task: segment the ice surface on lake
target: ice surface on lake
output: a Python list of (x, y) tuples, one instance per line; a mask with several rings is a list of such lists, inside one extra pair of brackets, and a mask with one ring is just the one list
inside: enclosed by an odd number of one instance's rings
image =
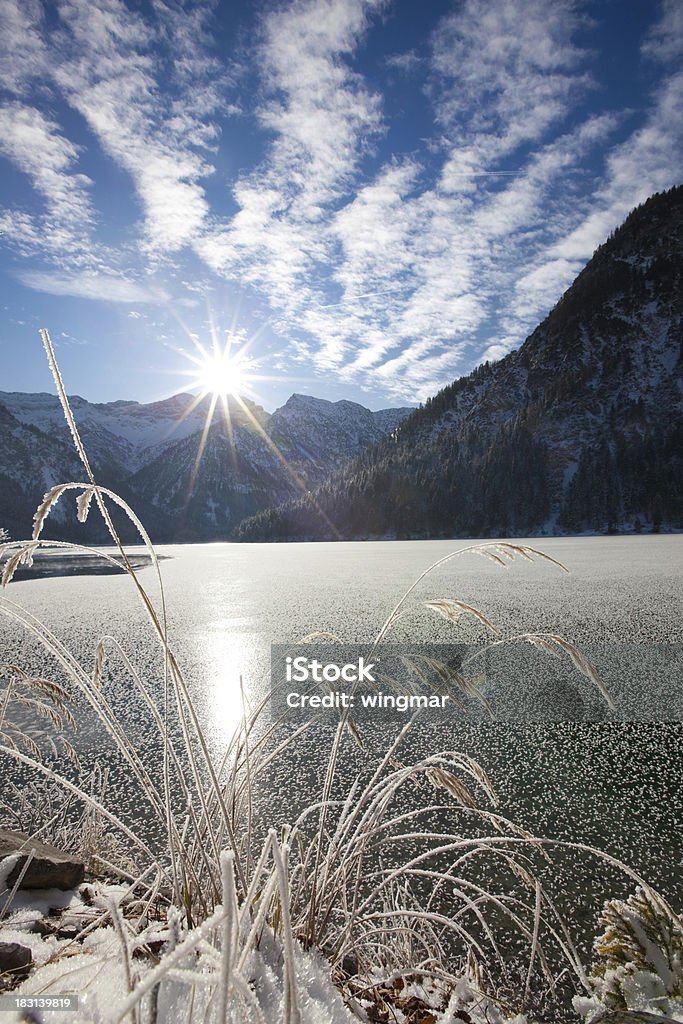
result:
[[(348, 641), (372, 640), (401, 594), (429, 564), (472, 541), (319, 544), (162, 546), (171, 642), (217, 753), (241, 716), (240, 676), (252, 703), (268, 691), (270, 643), (294, 641), (314, 631), (329, 631)], [(680, 724), (663, 722), (599, 725), (572, 722), (554, 725), (464, 725), (445, 734), (434, 724), (416, 730), (403, 756), (439, 748), (462, 749), (482, 760), (500, 794), (504, 813), (542, 834), (582, 841), (606, 848), (681, 898), (681, 786), (683, 759)], [(422, 606), (421, 601), (455, 597), (478, 607), (508, 634), (531, 630), (557, 632), (580, 646), (602, 643), (612, 659), (604, 671), (608, 687), (611, 673), (621, 673), (618, 656), (623, 649), (627, 669), (635, 644), (670, 646), (683, 643), (683, 539), (673, 536), (528, 540), (571, 568), (568, 576), (546, 562), (516, 562), (504, 570), (474, 554), (452, 560), (424, 580), (388, 640), (474, 641), (483, 637), (482, 625), (469, 616), (455, 627)], [(91, 671), (98, 637), (105, 632), (120, 639), (144, 678), (161, 687), (160, 653), (130, 581), (124, 577), (83, 576), (12, 583), (5, 593), (48, 624)], [(296, 771), (286, 762), (260, 788), (261, 811), (273, 825), (288, 819), (317, 787), (326, 741), (320, 735), (300, 741)], [(113, 656), (104, 681), (107, 694), (144, 750), (151, 747), (149, 718), (137, 706)], [(36, 673), (49, 670), (34, 640), (0, 619), (3, 658)], [(86, 761), (107, 755), (101, 734), (84, 720), (77, 744)], [(133, 818), (138, 812), (134, 794), (122, 783), (118, 809)], [(366, 736), (367, 746), (379, 753), (389, 738)], [(149, 567), (140, 576), (155, 597), (155, 576)], [(112, 761), (111, 786), (118, 786), (116, 767)], [(643, 700), (647, 703), (647, 680), (642, 680)]]

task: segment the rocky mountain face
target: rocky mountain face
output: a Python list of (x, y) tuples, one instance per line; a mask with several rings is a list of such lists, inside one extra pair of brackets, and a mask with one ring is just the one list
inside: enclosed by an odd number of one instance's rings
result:
[(683, 528), (683, 185), (653, 197), (631, 213), (623, 225), (600, 247), (555, 308), (517, 351), (454, 382), (401, 422), (397, 429), (346, 466), (314, 492), (243, 522), (238, 535), (244, 540), (332, 537), (327, 518), (342, 537), (411, 536), (420, 537), (513, 535)]
[[(274, 413), (269, 423), (269, 435), (290, 465), (308, 481), (320, 480), (329, 473), (329, 455), (341, 463), (376, 443), (396, 428), (412, 410), (405, 408), (371, 411), (355, 403), (343, 400), (333, 403), (320, 399), (294, 394), (283, 406)], [(317, 440), (319, 436), (324, 438), (324, 449), (317, 449)]]
[[(155, 540), (228, 539), (244, 517), (299, 495), (396, 427), (411, 409), (371, 411), (351, 402), (330, 402), (297, 394), (271, 416), (253, 402), (230, 399), (226, 415), (219, 401), (206, 431), (210, 398), (197, 403), (192, 395), (182, 394), (149, 405), (126, 401), (94, 405), (75, 395), (71, 400), (74, 415), (98, 481), (116, 491), (132, 505)], [(45, 491), (56, 483), (83, 480), (85, 472), (77, 457), (56, 395), (0, 393), (0, 523), (14, 537), (29, 536), (32, 516)], [(105, 540), (106, 534), (94, 515), (84, 529), (76, 523), (72, 497), (62, 497), (48, 520), (47, 536)], [(123, 518), (117, 522), (126, 538), (134, 538)]]

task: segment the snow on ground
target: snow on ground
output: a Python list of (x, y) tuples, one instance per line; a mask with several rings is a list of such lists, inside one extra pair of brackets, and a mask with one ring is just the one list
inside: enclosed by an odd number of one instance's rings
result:
[[(12, 990), (12, 996), (52, 998), (79, 995), (78, 1011), (41, 1009), (35, 1019), (48, 1024), (108, 1024), (130, 1018), (127, 1007), (131, 984), (146, 990), (140, 1002), (139, 1024), (199, 1022), (214, 1024), (223, 1021), (220, 996), (222, 978), (220, 943), (221, 907), (212, 915), (219, 926), (178, 935), (177, 916), (172, 911), (167, 922), (152, 923), (135, 936), (130, 921), (126, 923), (126, 955), (120, 932), (103, 919), (112, 902), (120, 906), (126, 887), (88, 882), (77, 890), (64, 893), (58, 890), (21, 892), (15, 896), (0, 927), (0, 942), (16, 942), (31, 949), (35, 966), (29, 978)], [(281, 944), (267, 929), (249, 955), (242, 976), (250, 981), (246, 993), (237, 974), (228, 1004), (227, 1024), (275, 1024), (286, 1019), (286, 981)], [(372, 1004), (368, 999), (352, 999), (353, 1013), (331, 981), (329, 967), (317, 951), (304, 951), (298, 944), (295, 948), (295, 986), (300, 1024), (346, 1024), (369, 1019), (366, 1011)], [(527, 1024), (526, 1016), (507, 1017), (464, 978), (451, 993), (435, 987), (407, 983), (402, 993), (404, 1005), (417, 998), (426, 1006), (434, 1002), (433, 1024), (456, 1024), (464, 1019), (457, 1011), (466, 1010), (472, 1024)], [(53, 934), (44, 937), (31, 929), (46, 921), (54, 921), (58, 929), (77, 921), (86, 935), (78, 941)], [(2, 1015), (7, 1024), (20, 1024), (27, 1019), (19, 1009)], [(413, 1019), (397, 1005), (394, 1009), (396, 1024)], [(155, 953), (163, 940), (164, 948), (160, 963)], [(172, 966), (164, 971), (164, 952)]]
[[(78, 1011), (43, 1009), (31, 1018), (18, 1009), (2, 1015), (7, 1024), (115, 1024), (123, 1020), (139, 1024), (347, 1024), (387, 1019), (399, 1024), (534, 1024), (532, 1016), (507, 1012), (464, 976), (454, 986), (414, 974), (387, 978), (378, 970), (363, 979), (347, 979), (342, 992), (332, 983), (329, 966), (317, 950), (305, 951), (294, 942), (288, 972), (283, 943), (266, 924), (253, 931), (251, 914), (238, 911), (234, 900), (216, 908), (210, 918), (189, 931), (183, 927), (173, 906), (164, 917), (131, 902), (129, 886), (94, 881), (70, 891), (51, 890), (24, 892), (0, 899), (0, 943), (19, 943), (32, 951), (34, 967), (29, 977), (11, 991), (14, 997), (53, 999), (78, 995)], [(598, 1024), (608, 1009), (626, 1003), (631, 1014), (621, 1015), (618, 1020), (683, 1022), (683, 1004), (679, 999), (683, 977), (680, 960), (681, 922), (677, 916), (650, 918), (641, 891), (624, 903), (612, 901), (612, 919), (627, 922), (626, 938), (610, 930), (597, 943), (605, 946), (603, 969), (589, 978), (592, 994), (574, 998), (575, 1021)], [(2, 865), (3, 878), (12, 868), (5, 860)]]

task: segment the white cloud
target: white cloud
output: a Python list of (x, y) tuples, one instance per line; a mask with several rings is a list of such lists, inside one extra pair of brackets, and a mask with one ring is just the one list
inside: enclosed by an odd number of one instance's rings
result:
[(369, 139), (381, 126), (379, 98), (364, 87), (358, 75), (351, 70), (347, 61), (360, 40), (371, 11), (381, 7), (384, 0), (298, 0), (267, 15), (258, 56), (267, 94), (257, 113), (261, 125), (274, 135), (263, 165), (237, 183), (233, 194), (239, 210), (229, 223), (216, 226), (198, 245), (199, 254), (215, 269), (263, 288), (277, 309), (300, 308), (303, 296), (313, 297), (309, 276), (315, 266), (329, 260), (324, 226), (332, 206), (346, 193)]
[[(595, 143), (603, 139), (619, 124), (616, 117), (605, 115), (591, 119), (540, 149), (519, 174), (499, 181), (506, 186), (489, 192), (489, 179), (481, 181), (479, 194), (463, 196), (437, 187), (420, 190), (416, 164), (388, 168), (339, 213), (334, 226), (344, 245), (344, 257), (334, 277), (345, 285), (344, 304), (329, 314), (328, 337), (333, 321), (346, 317), (346, 325), (355, 332), (357, 355), (345, 370), (360, 381), (369, 369), (408, 397), (413, 382), (438, 387), (449, 370), (454, 377), (465, 358), (472, 359), (471, 341), (515, 295), (516, 282), (523, 281), (526, 309), (516, 309), (517, 330), (509, 344), (519, 343), (520, 333), (551, 295), (550, 306), (560, 293), (551, 291), (561, 280), (556, 266), (553, 275), (541, 269), (526, 282), (526, 267), (531, 255), (548, 241), (549, 224), (561, 232), (570, 200), (557, 201), (556, 184), (577, 168)], [(548, 202), (553, 202), (553, 215), (549, 216)], [(377, 292), (362, 292), (374, 284)]]
[[(634, 207), (656, 191), (663, 190), (680, 181), (680, 169), (683, 163), (683, 72), (663, 81), (655, 94), (652, 108), (643, 125), (623, 141), (607, 152), (604, 175), (593, 192), (562, 212), (554, 209), (552, 223), (555, 237), (549, 240), (545, 234), (538, 245), (529, 253), (526, 271), (520, 275), (501, 321), (506, 351), (518, 346), (525, 336), (554, 305), (598, 247)], [(589, 122), (582, 129), (583, 138), (590, 141), (596, 125)], [(618, 123), (616, 118), (612, 118), (612, 126)], [(603, 115), (602, 122), (606, 123), (607, 115)]]
[(32, 83), (45, 75), (48, 65), (47, 49), (41, 36), (43, 17), (42, 5), (36, 0), (4, 0), (0, 5), (0, 82), (3, 88), (17, 96), (24, 95)]
[(91, 183), (85, 175), (74, 173), (73, 166), (77, 160), (77, 148), (61, 135), (58, 125), (35, 108), (12, 102), (0, 108), (0, 147), (4, 155), (10, 158), (32, 181), (34, 186), (57, 211), (65, 203), (70, 213), (89, 220), (90, 208), (86, 190)]
[(442, 20), (434, 34), (433, 67), (437, 79), (433, 86), (437, 115), (451, 145), (465, 142), (475, 147), (482, 168), (523, 144), (540, 139), (552, 124), (561, 120), (590, 82), (589, 76), (576, 70), (586, 55), (572, 43), (572, 35), (578, 23), (575, 4), (570, 0), (556, 0), (551, 5), (544, 0), (466, 0), (457, 10)]
[(18, 247), (39, 248), (59, 254), (65, 259), (77, 257), (86, 247), (93, 214), (89, 195), (90, 179), (76, 170), (78, 152), (75, 146), (63, 136), (58, 125), (38, 110), (17, 101), (0, 107), (0, 153), (10, 160), (25, 174), (44, 201), (45, 213), (41, 216), (23, 214), (19, 211), (5, 211), (3, 221), (10, 238)]
[(4, 238), (10, 246), (24, 256), (28, 256), (40, 249), (43, 238), (42, 230), (36, 217), (19, 210), (0, 209), (0, 237)]
[[(55, 70), (55, 79), (69, 103), (83, 116), (107, 153), (130, 174), (145, 213), (145, 241), (151, 254), (175, 253), (198, 234), (209, 210), (200, 181), (214, 170), (201, 150), (215, 141), (216, 127), (207, 119), (217, 102), (217, 95), (206, 83), (213, 64), (199, 60), (190, 25), (180, 30), (177, 17), (166, 27), (176, 48), (175, 69), (185, 97), (173, 99), (174, 80), (163, 80), (163, 69), (155, 64), (151, 45), (158, 40), (152, 26), (118, 0), (60, 0), (59, 13), (68, 28), (64, 45), (75, 53)], [(190, 46), (190, 55), (183, 61), (183, 46)]]
[[(517, 264), (511, 263), (495, 282), (495, 245), (503, 246), (517, 261), (528, 240), (529, 226), (546, 218), (542, 195), (598, 138), (598, 131), (553, 147), (509, 181), (493, 177), (483, 181), (480, 173), (501, 157), (541, 137), (566, 115), (590, 82), (580, 66), (586, 56), (571, 41), (579, 20), (569, 0), (554, 5), (516, 0), (469, 0), (442, 21), (433, 39), (432, 90), (439, 124), (442, 165), (430, 186), (425, 165), (411, 159), (385, 165), (368, 183), (358, 185), (360, 160), (368, 135), (382, 130), (379, 102), (346, 63), (365, 28), (371, 5), (355, 0), (297, 0), (267, 17), (261, 54), (269, 96), (260, 111), (261, 123), (275, 134), (265, 165), (238, 183), (234, 193), (239, 210), (230, 223), (206, 236), (198, 250), (214, 269), (266, 290), (284, 332), (313, 339), (302, 350), (321, 369), (333, 369), (363, 383), (369, 373), (383, 377), (386, 386), (409, 392), (414, 381), (433, 386), (446, 368), (455, 374), (464, 351), (464, 339), (472, 339), (487, 321), (501, 280), (509, 291)], [(419, 59), (412, 50), (407, 59), (388, 59), (404, 69), (416, 67)], [(333, 283), (340, 291), (338, 301), (330, 305), (325, 290)]]
[(540, 313), (549, 310), (574, 279), (582, 266), (581, 261), (558, 257), (549, 259), (545, 258), (532, 270), (520, 277), (516, 284), (512, 308), (518, 322), (516, 331), (511, 338), (513, 345), (519, 343), (522, 324), (534, 321)]
[[(550, 6), (541, 0), (466, 0), (441, 22), (433, 37), (431, 90), (438, 130), (430, 144), (432, 159), (391, 161), (363, 182), (359, 162), (362, 120), (371, 130), (380, 130), (378, 101), (338, 57), (349, 52), (363, 26), (362, 4), (348, 0), (328, 3), (300, 0), (274, 13), (267, 22), (264, 64), (271, 95), (261, 112), (262, 122), (276, 133), (267, 162), (234, 189), (239, 212), (228, 225), (205, 240), (203, 254), (215, 268), (265, 289), (279, 316), (275, 326), (298, 341), (299, 357), (364, 386), (373, 378), (399, 397), (422, 397), (477, 358), (497, 358), (521, 342), (569, 284), (595, 247), (631, 207), (649, 192), (672, 183), (678, 113), (671, 80), (644, 126), (608, 155), (606, 176), (591, 196), (580, 198), (586, 162), (624, 122), (624, 114), (598, 113), (577, 122), (569, 120), (594, 83), (585, 68), (591, 55), (574, 44), (576, 30), (587, 25), (574, 1), (562, 0)], [(473, 346), (488, 328), (494, 336), (477, 354)], [(638, 161), (647, 161), (647, 172), (637, 175)], [(556, 132), (564, 122), (571, 126), (563, 135)]]
[(630, 210), (656, 191), (663, 190), (680, 181), (683, 156), (683, 71), (667, 79), (659, 88), (652, 111), (643, 125), (609, 153), (604, 181), (593, 197), (592, 208), (573, 231), (555, 244), (550, 255), (562, 258), (585, 261), (605, 238), (624, 218)]
[(69, 296), (94, 300), (121, 303), (164, 303), (169, 301), (169, 295), (162, 289), (156, 289), (143, 284), (110, 275), (85, 272), (80, 274), (61, 274), (53, 272), (32, 271), (18, 273), (19, 280), (29, 288), (59, 296)]
[(324, 204), (337, 194), (345, 179), (354, 169), (362, 150), (365, 136), (377, 130), (380, 124), (379, 97), (369, 92), (342, 59), (354, 51), (365, 28), (368, 12), (381, 6), (380, 0), (299, 0), (287, 8), (273, 13), (266, 22), (263, 55), (266, 80), (271, 96), (259, 111), (262, 125), (277, 133), (270, 164), (276, 175), (288, 172), (293, 189), (291, 197), (295, 211), (316, 217), (318, 204)]
[(346, 63), (363, 32), (371, 5), (355, 0), (297, 0), (267, 17), (261, 54), (268, 93), (260, 112), (261, 123), (275, 133), (266, 162), (234, 187), (238, 214), (204, 238), (198, 251), (215, 270), (265, 290), (277, 314), (275, 326), (299, 344), (299, 356), (362, 385), (375, 376), (396, 394), (414, 398), (413, 388), (437, 388), (445, 374), (455, 376), (469, 346), (512, 289), (535, 232), (542, 235), (548, 216), (545, 195), (614, 126), (613, 118), (595, 119), (564, 138), (546, 145), (535, 158), (519, 157), (520, 170), (509, 178), (481, 174), (503, 155), (539, 139), (566, 116), (589, 82), (580, 66), (585, 55), (571, 43), (578, 19), (570, 2), (557, 3), (551, 12), (538, 0), (531, 11), (520, 0), (468, 1), (443, 20), (434, 38), (432, 93), (438, 120), (436, 171), (414, 158), (390, 162), (363, 183), (360, 160), (369, 134), (382, 131), (379, 102)]
[(404, 52), (389, 55), (386, 59), (386, 64), (389, 68), (396, 69), (405, 74), (409, 74), (421, 66), (423, 60), (415, 49), (412, 49)]
[[(172, 7), (156, 2), (157, 22), (144, 19), (118, 0), (61, 0), (54, 6), (62, 25), (47, 35), (40, 5), (28, 0), (20, 7), (15, 0), (7, 0), (0, 7), (5, 33), (0, 38), (0, 66), (6, 87), (18, 94), (37, 82), (45, 96), (56, 85), (70, 104), (82, 115), (108, 155), (130, 173), (144, 212), (144, 246), (148, 260), (177, 251), (197, 234), (209, 209), (199, 180), (213, 169), (204, 156), (216, 142), (217, 130), (209, 116), (217, 107), (227, 73), (202, 52), (208, 38), (204, 25), (212, 5), (199, 3)], [(54, 119), (35, 107), (13, 103), (0, 114), (0, 151), (26, 173), (47, 207), (43, 216), (5, 209), (0, 216), (5, 229), (20, 252), (51, 251), (65, 261), (95, 269), (131, 255), (107, 253), (92, 241), (93, 213), (89, 191), (90, 179), (76, 172), (80, 153)], [(158, 47), (164, 40), (170, 49), (171, 60)]]
[(393, 279), (398, 273), (411, 270), (413, 266), (413, 254), (411, 250), (411, 238), (420, 225), (416, 223), (416, 212), (410, 203), (409, 196), (416, 184), (419, 168), (412, 160), (399, 165), (394, 165), (383, 169), (373, 182), (359, 189), (354, 199), (341, 208), (332, 221), (332, 232), (342, 246), (343, 260), (333, 276), (344, 288), (346, 297), (364, 296), (370, 279), (377, 287), (384, 281)]
[(683, 56), (683, 6), (679, 0), (661, 0), (661, 19), (651, 27), (641, 48), (642, 55), (651, 59), (663, 62), (671, 61)]

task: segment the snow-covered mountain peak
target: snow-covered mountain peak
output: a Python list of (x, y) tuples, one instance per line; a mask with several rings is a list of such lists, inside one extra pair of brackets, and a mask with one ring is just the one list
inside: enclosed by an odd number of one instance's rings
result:
[[(228, 536), (241, 518), (294, 495), (293, 478), (311, 484), (382, 437), (408, 410), (385, 410), (386, 424), (376, 414), (353, 402), (333, 402), (297, 394), (271, 416), (249, 399), (230, 397), (226, 401), (180, 393), (152, 403), (121, 400), (107, 403), (91, 403), (77, 395), (71, 399), (75, 419), (99, 481), (122, 490), (134, 506), (140, 501), (148, 510), (147, 521), (153, 523), (157, 515), (165, 535), (193, 538)], [(0, 479), (4, 474), (23, 490), (24, 473), (14, 471), (13, 466), (30, 466), (33, 479), (26, 499), (12, 497), (7, 487), (7, 512), (0, 497), (0, 522), (15, 535), (26, 531), (32, 513), (46, 488), (64, 478), (73, 479), (82, 476), (57, 395), (45, 394), (0, 393)], [(20, 519), (27, 523), (22, 531), (15, 525)], [(210, 427), (202, 443), (207, 420)]]

